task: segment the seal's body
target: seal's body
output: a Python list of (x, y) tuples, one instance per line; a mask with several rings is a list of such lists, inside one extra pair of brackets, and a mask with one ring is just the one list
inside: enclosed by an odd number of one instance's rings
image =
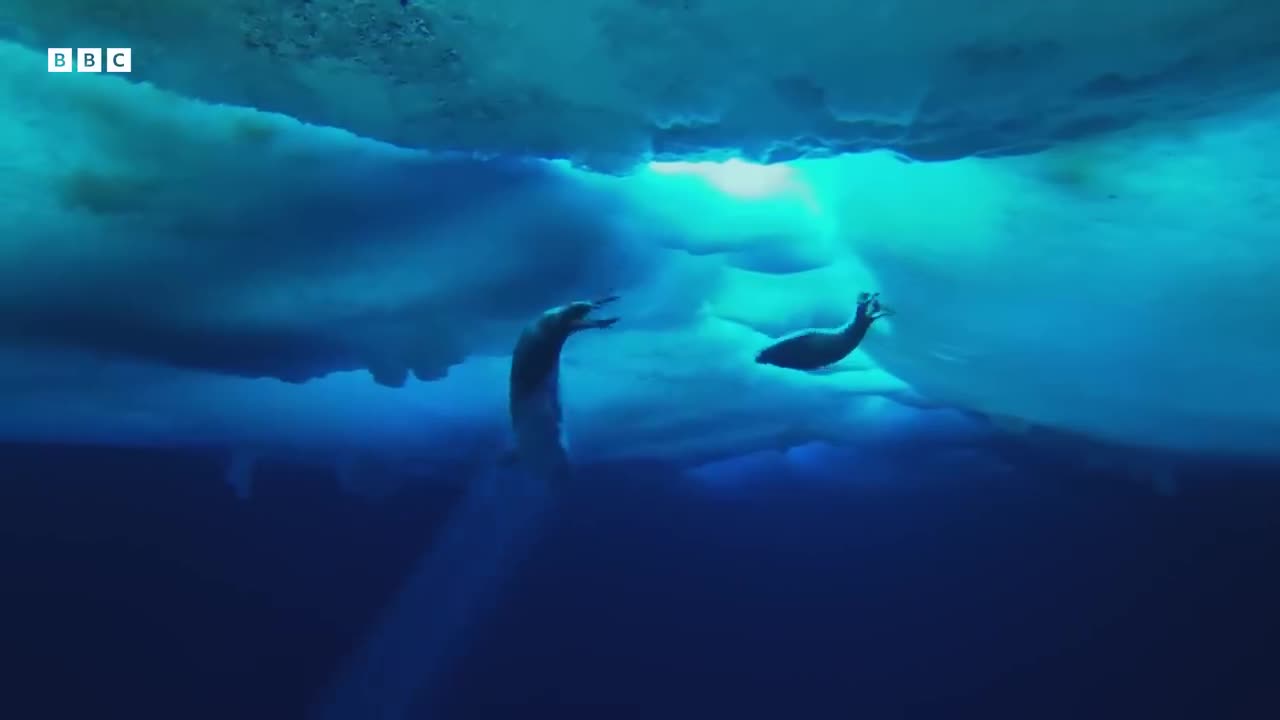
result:
[(533, 473), (549, 483), (564, 481), (571, 473), (562, 429), (563, 417), (559, 387), (560, 354), (569, 336), (582, 330), (607, 328), (617, 322), (618, 318), (587, 319), (590, 312), (618, 298), (609, 297), (600, 300), (575, 302), (547, 310), (524, 329), (514, 347), (509, 382), (509, 413), (516, 441), (516, 459)]
[(843, 326), (835, 329), (809, 329), (787, 335), (760, 351), (756, 357), (756, 362), (795, 370), (816, 370), (835, 363), (845, 358), (861, 343), (874, 320), (892, 314), (891, 310), (881, 305), (878, 299), (879, 293), (871, 294), (863, 293), (859, 296), (857, 310), (853, 319)]

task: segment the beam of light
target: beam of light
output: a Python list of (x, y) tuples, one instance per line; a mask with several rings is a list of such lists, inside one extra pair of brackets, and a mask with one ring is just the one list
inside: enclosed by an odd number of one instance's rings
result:
[(520, 559), (519, 551), (535, 536), (550, 499), (544, 489), (502, 477), (501, 488), (495, 488), (495, 475), (472, 484), (429, 549), (423, 553), (400, 590), (352, 656), (339, 671), (326, 696), (312, 709), (311, 720), (403, 720), (435, 709), (441, 700), (444, 683), (459, 657), (467, 650), (469, 636), (484, 612), (492, 606)]

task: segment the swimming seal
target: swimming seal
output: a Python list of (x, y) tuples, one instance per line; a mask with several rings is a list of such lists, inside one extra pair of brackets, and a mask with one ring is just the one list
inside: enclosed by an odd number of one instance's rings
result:
[(759, 352), (756, 357), (757, 363), (798, 370), (815, 370), (835, 363), (845, 358), (860, 344), (874, 320), (895, 313), (879, 302), (879, 293), (864, 293), (858, 294), (856, 315), (844, 326), (834, 329), (807, 329), (784, 336)]
[(509, 382), (509, 413), (516, 440), (515, 459), (532, 472), (550, 484), (568, 479), (570, 468), (562, 432), (562, 412), (559, 390), (560, 356), (565, 343), (570, 336), (583, 330), (608, 328), (618, 322), (619, 317), (589, 318), (592, 312), (619, 299), (616, 295), (590, 301), (577, 301), (546, 310), (523, 330), (513, 351)]

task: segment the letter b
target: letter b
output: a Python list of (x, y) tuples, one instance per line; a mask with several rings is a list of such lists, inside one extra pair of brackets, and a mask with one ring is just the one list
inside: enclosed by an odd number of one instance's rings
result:
[(72, 53), (72, 48), (48, 48), (48, 72), (72, 72), (73, 68), (71, 63)]
[(99, 48), (79, 48), (77, 51), (77, 72), (102, 72), (102, 50)]

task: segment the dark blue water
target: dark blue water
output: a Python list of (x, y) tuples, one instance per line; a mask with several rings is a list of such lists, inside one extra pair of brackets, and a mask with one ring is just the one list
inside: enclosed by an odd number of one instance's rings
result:
[[(448, 681), (444, 718), (570, 717), (1023, 718), (1267, 718), (1280, 713), (1280, 582), (1280, 479), (1264, 469), (1205, 465), (1170, 498), (1118, 477), (1050, 474), (1045, 468), (997, 483), (981, 477), (938, 477), (898, 486), (870, 488), (782, 481), (710, 488), (678, 480), (659, 468), (597, 468), (590, 487), (573, 492)], [(18, 718), (299, 718), (398, 587), (457, 499), (456, 491), (418, 487), (379, 503), (343, 495), (327, 474), (271, 468), (249, 501), (238, 501), (222, 479), (222, 458), (174, 454), (9, 448), (0, 453), (0, 554), (4, 575), (3, 647), (7, 665), (0, 716)]]

